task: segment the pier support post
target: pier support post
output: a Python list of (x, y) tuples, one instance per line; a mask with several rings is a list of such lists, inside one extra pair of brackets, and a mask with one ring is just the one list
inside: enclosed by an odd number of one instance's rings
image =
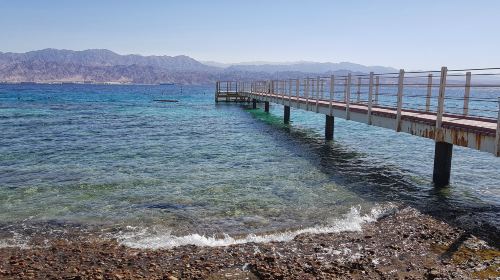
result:
[(325, 128), (325, 139), (328, 140), (333, 140), (334, 126), (334, 116), (332, 116), (326, 115)]
[(434, 168), (433, 173), (433, 182), (436, 187), (443, 187), (449, 185), (451, 170), (452, 155), (453, 145), (449, 143), (443, 142), (436, 142), (435, 145)]
[(265, 104), (265, 112), (268, 113), (269, 113), (269, 101), (266, 101)]
[(252, 99), (252, 109), (256, 109), (257, 107), (257, 100), (256, 99)]
[(289, 124), (290, 120), (290, 106), (284, 106), (284, 122), (285, 124)]

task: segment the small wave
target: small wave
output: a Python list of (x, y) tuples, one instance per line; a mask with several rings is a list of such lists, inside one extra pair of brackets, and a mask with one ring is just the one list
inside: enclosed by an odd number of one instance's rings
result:
[(27, 249), (31, 247), (27, 244), (29, 243), (29, 238), (25, 236), (23, 236), (15, 232), (11, 238), (0, 239), (0, 248), (5, 248), (14, 247), (22, 249)]
[(117, 236), (117, 240), (123, 245), (133, 248), (152, 249), (166, 249), (186, 245), (190, 245), (214, 247), (248, 243), (261, 243), (290, 241), (300, 234), (310, 234), (333, 233), (352, 231), (361, 231), (363, 224), (375, 221), (382, 217), (390, 214), (394, 212), (396, 208), (392, 203), (383, 207), (379, 206), (372, 208), (368, 214), (362, 215), (359, 207), (352, 207), (349, 212), (340, 219), (332, 219), (329, 225), (317, 226), (291, 231), (286, 231), (278, 233), (260, 235), (250, 234), (241, 238), (236, 238), (226, 234), (221, 238), (207, 236), (198, 234), (192, 234), (184, 236), (177, 236), (173, 235), (167, 230), (162, 231), (147, 229), (135, 229), (131, 227), (132, 231), (130, 232), (121, 233)]

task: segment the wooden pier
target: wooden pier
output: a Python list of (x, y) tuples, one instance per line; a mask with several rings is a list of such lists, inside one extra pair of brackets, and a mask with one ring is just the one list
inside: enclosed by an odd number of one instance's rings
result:
[[(399, 73), (369, 74), (321, 77), (297, 79), (242, 82), (236, 81), (217, 81), (215, 97), (216, 102), (252, 102), (253, 108), (257, 108), (257, 102), (264, 103), (264, 110), (269, 113), (269, 102), (284, 105), (284, 122), (289, 123), (291, 118), (290, 111), (291, 107), (325, 115), (325, 138), (332, 141), (334, 134), (334, 117), (368, 124), (435, 140), (435, 150), (433, 180), (437, 187), (449, 185), (453, 144), (490, 153), (500, 157), (500, 73), (496, 73), (500, 68), (450, 70), (444, 67), (439, 71), (406, 72), (400, 69)], [(478, 80), (474, 84), (472, 77)]]

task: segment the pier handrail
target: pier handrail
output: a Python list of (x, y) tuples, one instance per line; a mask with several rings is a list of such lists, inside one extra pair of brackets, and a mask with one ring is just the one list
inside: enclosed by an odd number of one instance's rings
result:
[[(497, 99), (500, 95), (500, 68), (478, 68), (449, 70), (445, 67), (439, 71), (404, 71), (397, 73), (374, 73), (362, 74), (350, 73), (346, 75), (338, 75), (283, 79), (251, 81), (218, 81), (217, 86), (219, 92), (267, 92), (270, 86), (272, 92), (288, 96), (290, 91), (299, 93), (299, 97), (307, 97), (321, 100), (346, 101), (346, 88), (351, 88), (349, 104), (371, 104), (375, 107), (397, 108), (441, 115), (466, 116), (470, 118), (478, 118), (496, 121), (498, 112)], [(369, 91), (371, 85), (373, 91), (371, 100), (369, 98)], [(350, 75), (351, 83), (347, 86), (347, 79)], [(370, 86), (370, 79), (371, 74), (373, 78)], [(398, 99), (399, 89), (401, 94)]]
[[(391, 109), (396, 110), (396, 122), (400, 124), (402, 111), (407, 111), (436, 116), (436, 128), (440, 129), (443, 117), (472, 120), (495, 123), (500, 127), (500, 67), (457, 69), (448, 69), (443, 66), (441, 70), (419, 71), (404, 71), (403, 69), (396, 73), (348, 73), (344, 75), (337, 75), (281, 79), (249, 81), (218, 81), (216, 87), (217, 93), (224, 92), (270, 93), (283, 96), (306, 99), (307, 106), (317, 106), (320, 101), (345, 103), (346, 110), (346, 119), (350, 118), (350, 107), (358, 105), (369, 107), (368, 122), (371, 123), (371, 113), (374, 108)], [(500, 155), (500, 129), (496, 129), (496, 136), (497, 155)]]

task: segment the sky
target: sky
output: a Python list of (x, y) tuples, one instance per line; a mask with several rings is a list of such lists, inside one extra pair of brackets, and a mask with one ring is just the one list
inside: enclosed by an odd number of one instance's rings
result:
[(96, 0), (74, 1), (62, 0), (0, 0), (0, 52), (23, 52), (47, 48), (80, 50), (89, 49), (108, 49), (121, 54), (166, 55), (187, 55), (199, 60), (231, 63), (249, 61), (291, 62), (295, 61), (339, 62), (346, 61), (368, 65), (378, 65), (415, 70), (429, 70), (447, 66), (453, 68), (500, 67), (500, 0), (494, 0), (350, 0), (311, 0), (307, 1), (281, 0), (166, 0), (160, 1)]

